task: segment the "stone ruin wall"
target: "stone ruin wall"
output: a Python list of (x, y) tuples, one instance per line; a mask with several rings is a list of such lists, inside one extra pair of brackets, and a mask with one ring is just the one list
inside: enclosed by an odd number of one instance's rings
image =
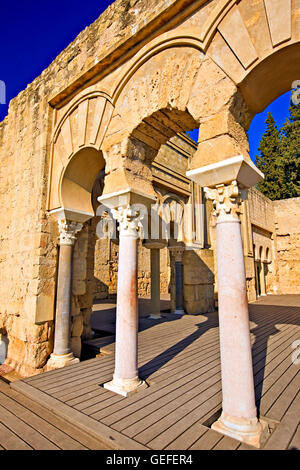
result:
[[(274, 219), (275, 215), (272, 201), (256, 189), (252, 187), (249, 192), (248, 203), (251, 232), (252, 244), (252, 248), (255, 244), (257, 260), (260, 257), (259, 252), (262, 247), (262, 261), (266, 259), (267, 247), (269, 250), (269, 255), (271, 263), (266, 265), (266, 288), (268, 294), (277, 294), (277, 260), (276, 243)], [(250, 257), (253, 268), (253, 275), (252, 286), (255, 290), (254, 257), (255, 259), (254, 249), (252, 249), (252, 253)]]
[[(95, 252), (95, 269), (94, 273), (95, 279), (95, 299), (106, 299), (117, 294), (118, 263), (118, 244), (107, 239), (96, 241)], [(150, 257), (150, 250), (144, 247), (139, 242), (138, 249), (138, 293), (139, 297), (150, 297), (151, 293), (151, 280)], [(160, 252), (161, 256), (160, 260), (161, 266), (161, 294), (167, 294), (169, 290), (169, 270), (170, 270), (167, 247)]]
[[(176, 14), (191, 2), (187, 0), (117, 0), (89, 27), (84, 30), (52, 63), (49, 67), (10, 103), (8, 115), (0, 125), (0, 205), (2, 212), (0, 223), (0, 333), (8, 336), (7, 362), (21, 374), (28, 375), (41, 372), (52, 349), (55, 289), (58, 251), (56, 223), (46, 213), (46, 203), (49, 168), (50, 140), (52, 130), (53, 106), (58, 104), (57, 96), (64, 99), (71, 90), (71, 85), (75, 83), (73, 91), (82, 84), (82, 77), (86, 72), (91, 78), (114, 62), (117, 57), (150, 34), (158, 35), (164, 30), (167, 19), (163, 12), (167, 12), (176, 22)], [(87, 236), (84, 230), (75, 252), (85, 252), (90, 260), (87, 264), (85, 275), (81, 267), (77, 273), (75, 255), (75, 288), (73, 294), (73, 315), (72, 338), (76, 338), (82, 330), (87, 332), (93, 281), (92, 256), (83, 238)], [(286, 268), (288, 260), (297, 260), (289, 243), (298, 243), (297, 232), (281, 233), (278, 227), (279, 252), (281, 259), (279, 274), (285, 290), (289, 287), (284, 278), (298, 272), (297, 263), (291, 271)], [(207, 13), (219, 2), (212, 0), (198, 14), (204, 21)], [(77, 338), (72, 343), (74, 348), (80, 343)], [(84, 275), (88, 287), (83, 291)], [(131, 25), (135, 25), (134, 33)]]
[[(57, 260), (57, 233), (56, 224), (46, 213), (47, 186), (52, 115), (53, 110), (49, 105), (49, 100), (67, 88), (92, 67), (119, 46), (130, 40), (134, 42), (139, 34), (141, 39), (150, 32), (141, 32), (145, 25), (166, 9), (181, 6), (164, 0), (139, 1), (117, 0), (90, 26), (85, 29), (26, 89), (10, 102), (8, 115), (0, 125), (0, 205), (2, 213), (0, 224), (0, 334), (8, 337), (8, 346), (6, 362), (23, 375), (29, 375), (41, 372), (53, 347), (53, 329), (54, 307)], [(85, 310), (87, 303), (82, 301), (89, 296), (77, 288), (83, 280), (82, 272), (79, 276), (73, 302), (74, 318), (79, 317), (78, 308)], [(74, 338), (78, 338), (82, 327), (82, 321), (78, 319), (73, 322), (72, 333)], [(132, 36), (132, 24), (137, 23), (136, 35)], [(78, 340), (72, 341), (78, 345)]]
[(275, 229), (277, 248), (277, 278), (278, 294), (300, 294), (300, 197), (272, 202), (275, 216)]
[(14, 368), (16, 367), (21, 374), (28, 375), (37, 371), (44, 365), (52, 349), (55, 280), (57, 259), (52, 227), (44, 211), (46, 199), (45, 182), (47, 171), (47, 148), (49, 109), (45, 97), (49, 91), (46, 83), (38, 79), (36, 84), (30, 86), (10, 103), (9, 114), (0, 125), (0, 205), (2, 214), (0, 222), (0, 334), (8, 335), (7, 364)]

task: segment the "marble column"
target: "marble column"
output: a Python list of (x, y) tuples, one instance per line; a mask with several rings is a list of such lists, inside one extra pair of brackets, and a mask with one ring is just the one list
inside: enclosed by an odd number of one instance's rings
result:
[(230, 185), (219, 184), (212, 188), (205, 188), (206, 196), (213, 201), (216, 219), (217, 254), (218, 293), (220, 340), (222, 380), (223, 408), (221, 418), (211, 426), (212, 428), (224, 434), (259, 447), (263, 429), (262, 424), (258, 421), (255, 400), (253, 370), (252, 363), (246, 281), (241, 229), (239, 214), (241, 201), (239, 187), (237, 181), (233, 181)]
[(261, 294), (259, 295), (263, 296), (266, 296), (266, 288), (265, 271), (265, 263), (261, 260), (259, 264), (259, 274), (260, 278)]
[(150, 250), (151, 264), (151, 315), (148, 317), (151, 319), (155, 319), (156, 320), (161, 318), (160, 309), (160, 250), (157, 248), (153, 248)]
[(128, 396), (135, 393), (139, 390), (147, 387), (146, 383), (138, 377), (138, 306), (137, 283), (137, 244), (139, 228), (139, 223), (138, 212), (128, 207), (121, 207), (117, 210), (112, 210), (113, 215), (119, 223), (119, 254), (117, 300), (116, 325), (115, 368), (112, 381), (104, 384), (104, 388), (110, 390), (123, 396)]
[(58, 222), (60, 237), (60, 245), (58, 271), (57, 286), (56, 314), (55, 323), (54, 349), (47, 364), (47, 369), (55, 369), (79, 362), (79, 358), (74, 358), (70, 348), (71, 322), (72, 292), (72, 262), (73, 246), (76, 239), (76, 233), (82, 229), (82, 224), (64, 219), (60, 219)]
[(179, 315), (185, 315), (184, 306), (183, 283), (183, 262), (182, 264), (184, 250), (184, 246), (170, 246), (169, 249), (171, 256), (172, 260), (175, 264), (175, 275), (176, 297), (176, 306), (174, 314)]
[(151, 315), (147, 318), (158, 320), (162, 318), (160, 311), (160, 250), (167, 246), (165, 242), (148, 240), (142, 245), (150, 250), (151, 280)]

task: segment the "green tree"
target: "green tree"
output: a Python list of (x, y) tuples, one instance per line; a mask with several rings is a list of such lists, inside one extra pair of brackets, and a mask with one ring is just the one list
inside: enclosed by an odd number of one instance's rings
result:
[(279, 149), (282, 157), (282, 161), (284, 178), (284, 185), (282, 198), (299, 197), (300, 195), (300, 103), (296, 104), (291, 100), (290, 108), (289, 109), (290, 115), (284, 124), (281, 130), (281, 140)]
[(256, 156), (256, 166), (264, 173), (265, 177), (264, 181), (258, 184), (257, 187), (262, 193), (272, 200), (281, 199), (284, 192), (284, 175), (282, 162), (282, 158), (280, 153), (281, 135), (277, 127), (274, 119), (271, 113), (269, 113), (265, 122), (267, 126), (266, 130), (262, 137), (259, 148), (260, 154)]

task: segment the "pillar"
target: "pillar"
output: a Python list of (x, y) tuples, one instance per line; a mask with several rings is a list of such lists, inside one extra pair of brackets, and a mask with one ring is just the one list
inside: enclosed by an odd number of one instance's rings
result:
[(241, 225), (239, 218), (240, 205), (241, 201), (239, 187), (236, 180), (229, 184), (219, 184), (212, 188), (205, 188), (206, 196), (214, 202), (216, 221), (218, 292), (220, 343), (222, 379), (223, 410), (220, 419), (212, 425), (212, 428), (224, 434), (259, 447), (262, 436), (263, 425), (258, 421), (255, 400), (253, 371), (251, 350), (245, 268), (242, 242)]
[(143, 245), (146, 248), (150, 249), (151, 273), (151, 315), (147, 318), (158, 320), (162, 318), (160, 311), (160, 250), (165, 247), (166, 247), (167, 243), (162, 241), (152, 240), (146, 240)]
[(160, 250), (157, 248), (152, 248), (150, 252), (151, 260), (151, 314), (148, 318), (155, 319), (161, 319), (160, 308)]
[(128, 396), (135, 393), (139, 390), (147, 387), (146, 383), (138, 377), (138, 308), (137, 275), (137, 245), (139, 226), (138, 211), (132, 210), (129, 205), (126, 207), (121, 207), (117, 210), (112, 210), (113, 215), (119, 224), (119, 253), (118, 276), (117, 298), (116, 321), (115, 364), (115, 368), (112, 381), (104, 384), (104, 388), (110, 390), (123, 396)]
[(259, 264), (259, 274), (260, 278), (261, 294), (259, 295), (263, 296), (266, 296), (266, 288), (265, 271), (265, 263), (261, 260)]
[(183, 264), (182, 262), (184, 250), (184, 246), (170, 246), (169, 248), (172, 259), (173, 258), (175, 265), (175, 275), (176, 297), (176, 306), (174, 314), (179, 315), (185, 315), (184, 306), (183, 283)]
[(76, 239), (76, 233), (82, 229), (82, 224), (59, 218), (58, 222), (60, 237), (60, 245), (58, 271), (57, 284), (57, 290), (54, 345), (54, 349), (47, 364), (47, 369), (55, 369), (79, 362), (79, 358), (74, 358), (70, 348), (71, 322), (72, 292), (72, 262), (73, 246)]

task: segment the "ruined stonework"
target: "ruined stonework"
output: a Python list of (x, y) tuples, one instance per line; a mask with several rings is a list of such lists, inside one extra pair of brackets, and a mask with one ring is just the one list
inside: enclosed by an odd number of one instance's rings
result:
[[(188, 179), (185, 173), (241, 155), (250, 162), (247, 132), (251, 119), (273, 100), (289, 89), (298, 72), (300, 35), (300, 0), (287, 1), (288, 8), (280, 7), (280, 14), (275, 16), (266, 1), (230, 0), (117, 0), (91, 25), (84, 30), (26, 89), (10, 102), (8, 115), (0, 125), (0, 331), (7, 343), (6, 362), (24, 376), (43, 372), (53, 348), (59, 245), (57, 211), (66, 210), (73, 221), (84, 224), (74, 246), (71, 343), (73, 353), (79, 357), (82, 339), (91, 335), (89, 322), (94, 295), (99, 298), (116, 292), (118, 245), (96, 240), (95, 198), (128, 190), (174, 208), (190, 202), (193, 207), (204, 205), (202, 189)], [(263, 289), (263, 269), (268, 293), (296, 292), (299, 275), (297, 227), (290, 225), (300, 209), (297, 200), (274, 204), (254, 192), (241, 210), (247, 283), (250, 301)], [(206, 203), (206, 210), (197, 215), (196, 210), (190, 220), (190, 238), (179, 241), (190, 247), (183, 257), (185, 309), (189, 314), (213, 309), (213, 296), (217, 296), (216, 264), (214, 245), (214, 222), (210, 215), (212, 203)], [(150, 283), (149, 252), (140, 246), (139, 290), (142, 295), (149, 295)], [(168, 247), (161, 251), (162, 275), (162, 292), (175, 292)], [(102, 171), (103, 189), (92, 198), (93, 185)], [(186, 132), (199, 128), (198, 145), (184, 137)], [(293, 215), (285, 226), (282, 207)]]
[(272, 203), (274, 209), (275, 219), (276, 248), (277, 278), (277, 290), (278, 294), (300, 294), (300, 198), (293, 198), (288, 200), (276, 201)]

